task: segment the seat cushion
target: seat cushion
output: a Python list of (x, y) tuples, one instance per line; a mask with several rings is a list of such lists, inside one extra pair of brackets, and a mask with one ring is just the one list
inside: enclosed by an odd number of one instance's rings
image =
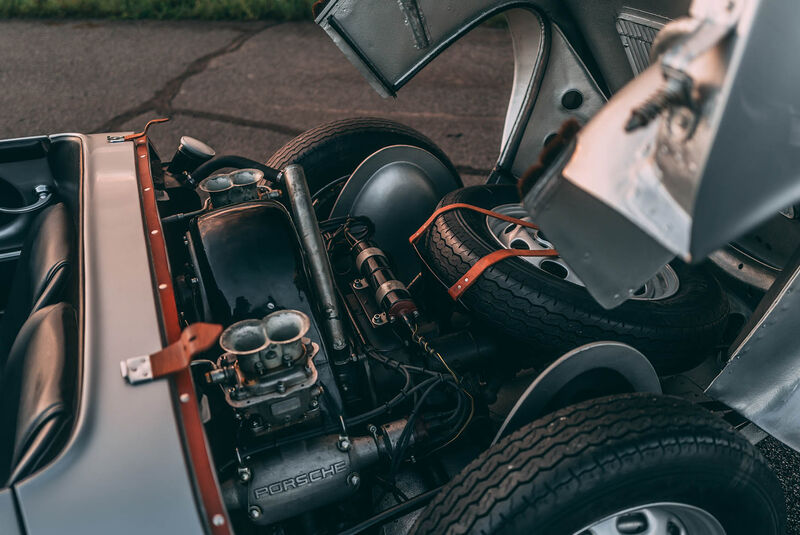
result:
[(32, 313), (48, 305), (61, 301), (75, 260), (76, 241), (73, 223), (64, 204), (59, 203), (43, 209), (33, 221), (26, 237), (14, 276), (6, 310), (0, 323), (0, 368), (6, 360), (15, 338), (23, 324)]
[(0, 487), (7, 486), (34, 471), (46, 461), (54, 446), (60, 444), (74, 417), (79, 356), (77, 315), (73, 307), (65, 302), (40, 309), (29, 317), (21, 329), (10, 351), (0, 387)]

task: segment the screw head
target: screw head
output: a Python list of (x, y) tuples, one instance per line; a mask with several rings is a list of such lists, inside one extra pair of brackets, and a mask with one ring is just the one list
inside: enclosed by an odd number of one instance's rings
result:
[(249, 426), (254, 429), (258, 428), (262, 426), (262, 421), (260, 417), (258, 416), (253, 416), (249, 421)]
[(247, 467), (239, 467), (237, 471), (238, 475), (240, 481), (246, 483), (252, 478), (252, 474), (251, 470)]
[(262, 515), (262, 511), (260, 507), (256, 506), (250, 506), (248, 509), (248, 515), (251, 519), (255, 520), (259, 519)]
[(283, 393), (286, 391), (286, 387), (284, 382), (283, 381), (279, 381), (276, 386), (277, 390), (279, 393)]
[(318, 400), (314, 399), (312, 399), (310, 403), (310, 407), (313, 409), (316, 409), (319, 405), (319, 404)]
[(340, 451), (345, 452), (349, 451), (351, 444), (350, 440), (346, 437), (341, 437), (337, 443), (337, 447)]
[(220, 514), (215, 514), (212, 518), (212, 524), (216, 526), (220, 526), (224, 525), (225, 521), (224, 517)]

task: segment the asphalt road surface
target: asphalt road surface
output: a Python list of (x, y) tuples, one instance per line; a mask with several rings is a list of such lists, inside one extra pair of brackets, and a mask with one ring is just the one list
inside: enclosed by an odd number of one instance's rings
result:
[[(480, 183), (493, 165), (499, 149), (504, 113), (513, 76), (512, 45), (505, 29), (479, 28), (450, 48), (406, 86), (396, 99), (382, 99), (375, 93), (320, 29), (310, 23), (180, 23), (81, 21), (0, 21), (0, 138), (64, 132), (107, 132), (140, 128), (151, 118), (169, 116), (173, 120), (152, 130), (151, 136), (164, 157), (171, 155), (181, 135), (191, 135), (210, 143), (219, 153), (238, 154), (263, 161), (293, 136), (324, 121), (356, 116), (377, 116), (393, 119), (416, 128), (438, 143), (455, 163), (467, 184)], [(791, 534), (800, 535), (800, 456), (770, 438), (759, 445), (786, 488)]]

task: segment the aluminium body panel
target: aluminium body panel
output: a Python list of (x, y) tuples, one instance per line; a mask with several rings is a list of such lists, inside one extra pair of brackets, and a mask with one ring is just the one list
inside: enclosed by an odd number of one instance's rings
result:
[(751, 317), (739, 338), (733, 345), (728, 363), (705, 391), (709, 396), (723, 402), (750, 420), (762, 429), (794, 449), (800, 451), (800, 347), (797, 343), (797, 336), (800, 330), (800, 255), (798, 253), (787, 268), (772, 285)]
[[(569, 24), (572, 20), (561, 3), (550, 0), (400, 0), (396, 2), (369, 2), (362, 0), (339, 0), (329, 2), (316, 21), (378, 92), (384, 96), (392, 96), (440, 53), (489, 17), (502, 13), (506, 15), (513, 46), (515, 70), (498, 159), (491, 181), (512, 181), (537, 159), (546, 138), (557, 130), (565, 119), (572, 117), (585, 121), (601, 107), (606, 97), (559, 24), (562, 20)], [(562, 97), (570, 90), (581, 92), (581, 104), (573, 110), (561, 105)]]
[(79, 408), (71, 438), (62, 452), (48, 466), (14, 486), (28, 535), (61, 534), (66, 531), (85, 534), (204, 533), (182, 442), (180, 426), (173, 408), (169, 382), (164, 379), (131, 387), (120, 375), (119, 361), (130, 357), (151, 353), (163, 348), (162, 332), (155, 298), (151, 265), (146, 242), (132, 142), (109, 144), (105, 135), (72, 135), (83, 145), (83, 168), (80, 266), (82, 294), (82, 378)]

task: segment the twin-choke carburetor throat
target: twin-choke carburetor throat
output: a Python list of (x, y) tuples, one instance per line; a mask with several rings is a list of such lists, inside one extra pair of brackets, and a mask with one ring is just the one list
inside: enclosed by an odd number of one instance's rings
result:
[(319, 414), (319, 398), (323, 389), (317, 384), (318, 374), (312, 359), (320, 347), (305, 336), (310, 327), (310, 318), (299, 310), (280, 310), (260, 319), (248, 319), (231, 324), (220, 336), (220, 345), (225, 353), (218, 359), (218, 368), (206, 373), (207, 382), (222, 385), (226, 401), (243, 419), (254, 434), (259, 435), (311, 418)]

